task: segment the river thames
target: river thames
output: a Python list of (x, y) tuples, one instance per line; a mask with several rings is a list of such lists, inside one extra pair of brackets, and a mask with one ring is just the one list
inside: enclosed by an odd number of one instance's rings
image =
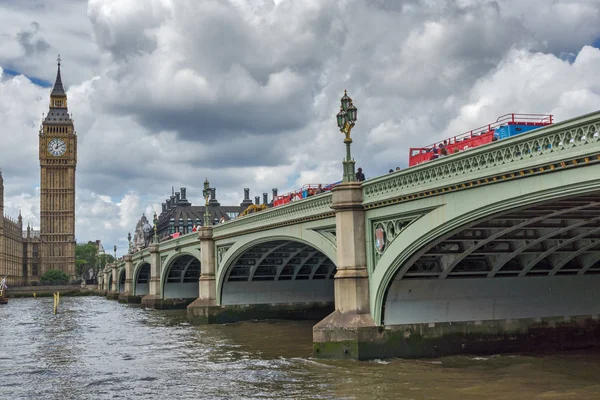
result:
[(52, 298), (10, 299), (8, 305), (0, 306), (0, 397), (8, 399), (160, 399), (233, 399), (256, 398), (287, 399), (592, 399), (600, 398), (600, 352), (585, 352), (530, 356), (516, 355), (484, 357), (462, 356), (428, 360), (323, 361), (311, 358), (313, 322), (251, 322), (225, 325), (191, 326), (185, 321), (185, 311), (158, 311), (122, 304), (99, 297), (62, 297), (59, 315), (52, 315)]

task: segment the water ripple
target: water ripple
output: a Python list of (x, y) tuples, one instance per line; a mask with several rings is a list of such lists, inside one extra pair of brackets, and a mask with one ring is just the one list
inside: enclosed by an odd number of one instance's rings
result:
[(538, 357), (514, 356), (470, 357), (452, 357), (436, 360), (375, 360), (371, 362), (325, 361), (311, 358), (313, 322), (254, 322), (196, 327), (187, 323), (184, 312), (150, 310), (93, 297), (80, 298), (63, 298), (59, 315), (52, 315), (52, 301), (46, 298), (32, 299), (12, 299), (8, 305), (0, 307), (0, 343), (4, 353), (0, 357), (0, 397), (11, 399), (49, 398), (72, 399), (137, 399), (160, 398), (195, 399), (441, 399), (536, 399), (549, 398), (572, 399), (599, 399), (600, 357), (596, 354), (569, 354)]

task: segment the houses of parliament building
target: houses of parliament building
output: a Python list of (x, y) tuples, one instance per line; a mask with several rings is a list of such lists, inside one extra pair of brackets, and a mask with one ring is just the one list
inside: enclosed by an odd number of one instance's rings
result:
[(43, 273), (51, 269), (64, 271), (73, 278), (76, 278), (75, 259), (75, 174), (77, 158), (77, 138), (72, 120), (68, 112), (66, 94), (62, 83), (59, 57), (57, 76), (50, 96), (49, 111), (43, 120), (39, 135), (40, 187), (40, 230), (34, 230), (28, 225), (24, 230), (21, 212), (15, 219), (4, 215), (4, 180), (11, 179), (0, 172), (0, 278), (6, 277), (8, 285), (22, 285), (38, 282)]

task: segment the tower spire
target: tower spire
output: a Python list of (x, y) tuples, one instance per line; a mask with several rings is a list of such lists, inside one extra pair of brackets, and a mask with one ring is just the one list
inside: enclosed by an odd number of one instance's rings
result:
[(57, 75), (53, 89), (50, 95), (55, 97), (62, 96), (66, 96), (63, 86), (62, 80), (61, 77), (61, 70), (60, 72), (61, 60), (60, 55), (58, 55), (57, 62)]

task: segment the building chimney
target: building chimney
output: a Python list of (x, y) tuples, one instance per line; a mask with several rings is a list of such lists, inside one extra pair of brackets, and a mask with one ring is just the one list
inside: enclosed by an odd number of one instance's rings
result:
[(167, 209), (167, 204), (165, 203), (160, 204), (162, 205), (162, 212), (165, 212)]
[(255, 196), (255, 205), (260, 205), (260, 196)]
[(180, 192), (176, 192), (175, 194), (175, 198), (176, 202), (175, 204), (179, 204), (180, 202)]
[(268, 204), (268, 193), (263, 193), (263, 204)]
[(220, 204), (216, 198), (216, 189), (214, 188), (210, 188), (210, 196), (209, 205), (214, 206), (220, 206)]
[(244, 188), (244, 198), (242, 202), (241, 204), (240, 202), (240, 207), (244, 210), (250, 205), (252, 205), (252, 200), (250, 200), (250, 189), (248, 188)]
[(182, 206), (189, 206), (192, 204), (187, 200), (186, 195), (186, 189), (185, 187), (181, 187), (181, 190), (179, 199), (178, 204)]
[(272, 190), (273, 200), (274, 201), (278, 194), (278, 190), (277, 188), (273, 188)]

